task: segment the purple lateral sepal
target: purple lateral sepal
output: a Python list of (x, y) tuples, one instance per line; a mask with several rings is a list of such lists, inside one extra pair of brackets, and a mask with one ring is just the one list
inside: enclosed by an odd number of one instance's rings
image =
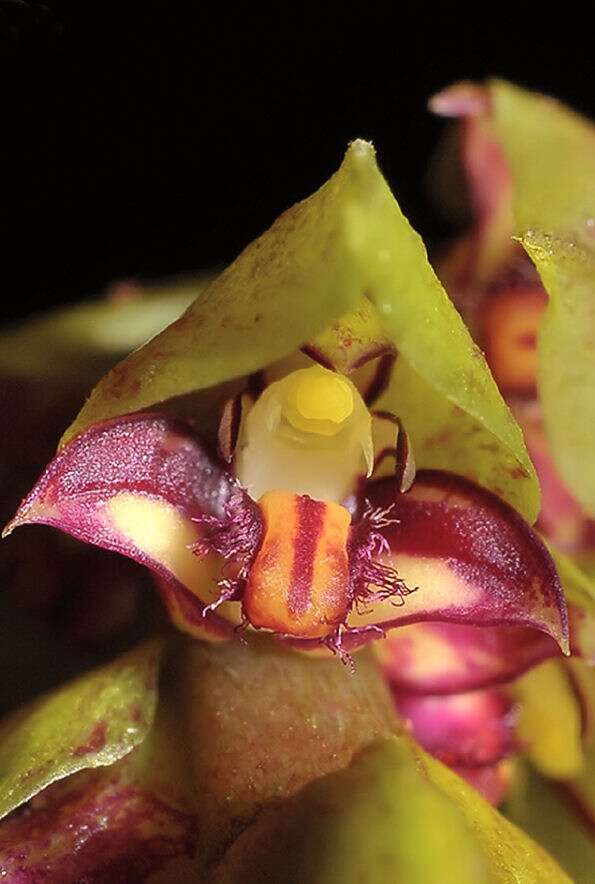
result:
[(564, 653), (568, 653), (568, 617), (565, 599), (553, 561), (542, 541), (518, 513), (493, 494), (461, 477), (438, 471), (419, 471), (411, 491), (401, 494), (392, 478), (381, 479), (368, 484), (360, 498), (360, 508), (371, 506), (390, 513), (390, 523), (381, 530), (389, 549), (386, 559), (414, 591), (399, 610), (385, 605), (382, 621), (374, 621), (383, 628), (431, 620), (482, 626), (510, 626), (536, 629), (552, 636)]
[[(77, 437), (52, 460), (7, 527), (6, 532), (21, 524), (38, 521), (36, 514), (43, 506), (48, 508), (44, 524), (53, 524), (50, 509), (54, 505), (70, 517), (70, 528), (76, 529), (76, 536), (87, 542), (96, 543), (98, 526), (94, 519), (95, 504), (123, 492), (163, 499), (190, 518), (199, 518), (205, 515), (222, 517), (226, 505), (238, 488), (230, 474), (212, 462), (188, 423), (164, 415), (137, 413), (99, 423)], [(56, 527), (60, 527), (60, 517), (56, 515)], [(71, 504), (75, 507), (72, 515), (68, 508)]]
[[(95, 425), (64, 448), (48, 466), (5, 530), (6, 535), (21, 524), (45, 524), (59, 529), (82, 541), (123, 554), (150, 568), (161, 578), (158, 582), (170, 610), (175, 609), (178, 623), (187, 620), (191, 631), (202, 619), (205, 603), (183, 577), (194, 570), (187, 564), (176, 573), (180, 560), (179, 550), (175, 550), (170, 559), (159, 554), (159, 539), (144, 542), (145, 535), (150, 536), (150, 517), (146, 526), (122, 527), (115, 515), (114, 502), (124, 499), (164, 505), (187, 544), (181, 544), (182, 553), (201, 540), (204, 522), (213, 519), (224, 525), (230, 511), (241, 506), (253, 521), (256, 537), (261, 520), (258, 508), (231, 475), (211, 459), (189, 425), (167, 416), (141, 413), (121, 417)], [(226, 633), (230, 624), (213, 614), (209, 616), (209, 630), (218, 623)], [(194, 556), (197, 575), (200, 570), (200, 557)]]

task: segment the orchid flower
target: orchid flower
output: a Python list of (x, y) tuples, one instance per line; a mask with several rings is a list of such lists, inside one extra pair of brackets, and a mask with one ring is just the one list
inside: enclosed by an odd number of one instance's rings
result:
[[(545, 841), (579, 880), (590, 880), (595, 814), (592, 792), (586, 785), (592, 777), (593, 670), (593, 624), (595, 592), (588, 573), (595, 544), (595, 501), (591, 487), (593, 348), (591, 335), (595, 270), (592, 231), (595, 132), (591, 124), (551, 100), (494, 80), (484, 87), (461, 83), (438, 94), (429, 103), (435, 112), (457, 120), (432, 171), (444, 203), (460, 206), (453, 163), (464, 167), (474, 225), (442, 255), (438, 270), (487, 358), (493, 375), (521, 426), (544, 492), (537, 525), (555, 554), (569, 601), (571, 647), (580, 658), (564, 665), (553, 659), (511, 683), (511, 646), (505, 634), (432, 623), (393, 635), (382, 654), (398, 707), (405, 714), (421, 744), (475, 782), (495, 802), (508, 795), (509, 812)], [(557, 782), (578, 815), (566, 817), (555, 793), (533, 773), (521, 775), (510, 759), (524, 750), (542, 776)], [(519, 665), (517, 675), (557, 652), (529, 639), (512, 657)], [(531, 806), (533, 799), (566, 829), (565, 838), (557, 837)]]
[[(170, 638), (168, 655), (152, 644), (42, 700), (5, 722), (0, 752), (16, 754), (4, 782), (5, 814), (32, 799), (30, 818), (10, 817), (0, 841), (0, 868), (16, 873), (63, 868), (69, 876), (135, 874), (139, 881), (164, 867), (164, 879), (207, 872), (210, 880), (263, 880), (263, 862), (273, 879), (309, 881), (357, 880), (365, 871), (376, 881), (400, 868), (406, 881), (426, 881), (429, 868), (454, 868), (458, 881), (503, 880), (500, 872), (529, 881), (567, 881), (557, 865), (444, 766), (423, 752), (404, 731), (372, 655), (362, 645), (380, 646), (411, 629), (472, 629), (498, 638), (484, 669), (493, 682), (508, 680), (554, 652), (569, 653), (566, 604), (550, 554), (529, 524), (539, 509), (539, 490), (522, 438), (478, 350), (427, 262), (422, 243), (406, 222), (376, 166), (372, 146), (353, 142), (339, 171), (314, 195), (287, 212), (207, 288), (179, 319), (119, 364), (102, 379), (63, 438), (59, 451), (7, 526), (6, 535), (21, 525), (45, 524), (146, 565), (155, 575), (171, 620), (188, 638)], [(453, 767), (498, 766), (509, 750), (506, 727), (490, 736), (491, 747), (475, 729)], [(501, 721), (507, 702), (495, 693), (478, 712), (476, 722)], [(433, 683), (417, 648), (408, 674), (415, 684)], [(469, 689), (469, 676), (444, 666), (447, 688)], [(96, 817), (113, 836), (100, 856)], [(77, 842), (87, 846), (69, 866), (62, 864)], [(164, 683), (157, 705), (156, 674), (160, 665)], [(38, 723), (32, 742), (22, 741), (33, 721)], [(314, 832), (310, 816), (330, 820)], [(357, 832), (357, 857), (347, 848)], [(405, 658), (397, 669), (408, 677)]]
[[(336, 176), (314, 197), (295, 208), (239, 258), (179, 320), (113, 370), (95, 390), (65, 440), (65, 444), (6, 529), (29, 523), (47, 523), (102, 547), (127, 554), (156, 570), (173, 621), (193, 635), (231, 636), (241, 622), (305, 647), (324, 645), (339, 653), (405, 622), (434, 619), (536, 627), (566, 644), (565, 608), (554, 570), (538, 540), (511, 508), (464, 479), (424, 471), (413, 485), (412, 455), (424, 467), (462, 464), (487, 444), (472, 437), (487, 433), (468, 412), (479, 412), (478, 402), (446, 406), (443, 430), (465, 438), (449, 456), (448, 446), (417, 439), (422, 396), (426, 382), (412, 367), (407, 357), (423, 366), (422, 346), (437, 347), (441, 312), (453, 342), (422, 368), (437, 378), (436, 363), (443, 361), (452, 379), (451, 399), (470, 399), (470, 377), (487, 389), (489, 376), (437, 282), (377, 171), (369, 146), (355, 142)], [(290, 338), (312, 322), (303, 261), (312, 248), (323, 254), (331, 280), (315, 279), (328, 325), (294, 351), (283, 353), (274, 332)], [(211, 412), (192, 426), (165, 415), (142, 412), (115, 418), (114, 413), (153, 406), (155, 398), (193, 392), (199, 384), (199, 369), (210, 387), (189, 409)], [(501, 464), (499, 455), (483, 454), (483, 477), (474, 463), (472, 476), (496, 483), (501, 496), (517, 497), (516, 477), (521, 485), (530, 483), (530, 463), (519, 447), (516, 465)], [(425, 320), (414, 291), (401, 289), (393, 271), (407, 262), (407, 246), (427, 281)], [(355, 269), (336, 307), (329, 305), (329, 283), (336, 285), (333, 250), (343, 252)], [(289, 322), (279, 305), (282, 284), (299, 297)], [(489, 389), (507, 433), (512, 436), (510, 418)], [(369, 217), (388, 220), (382, 232), (367, 229)], [(375, 261), (364, 268), (357, 264), (370, 251)], [(242, 312), (229, 313), (234, 292)], [(280, 242), (291, 259), (279, 264)], [(207, 438), (216, 429), (218, 453)], [(404, 315), (405, 300), (413, 301), (411, 315)], [(267, 344), (255, 352), (253, 337)], [(345, 312), (350, 296), (357, 309)]]

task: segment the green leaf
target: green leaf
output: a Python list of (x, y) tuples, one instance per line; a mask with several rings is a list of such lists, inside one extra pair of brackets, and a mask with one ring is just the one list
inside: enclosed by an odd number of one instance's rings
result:
[(156, 642), (151, 642), (129, 653), (112, 663), (93, 670), (67, 685), (41, 697), (5, 719), (0, 726), (0, 817), (4, 816), (51, 784), (80, 770), (113, 764), (142, 742), (153, 721), (156, 702), (157, 676), (160, 648)]
[[(0, 878), (73, 882), (86, 881), (143, 881), (167, 866), (166, 881), (197, 880), (195, 865), (189, 858), (195, 841), (196, 815), (187, 763), (186, 748), (179, 739), (175, 711), (167, 702), (160, 701), (155, 721), (141, 744), (108, 767), (80, 771), (51, 785), (30, 802), (26, 813), (12, 814), (0, 823)], [(181, 877), (181, 869), (190, 865), (188, 877)]]
[(246, 883), (268, 880), (299, 884), (333, 884), (338, 880), (350, 884), (358, 882), (424, 884), (430, 880), (453, 884), (480, 884), (484, 882), (521, 882), (525, 884), (570, 881), (553, 860), (539, 847), (504, 818), (452, 772), (420, 750), (409, 738), (403, 736), (379, 743), (359, 754), (349, 768), (316, 781), (289, 800), (263, 811), (239, 837), (210, 881)]
[(301, 344), (316, 337), (335, 319), (351, 310), (363, 291), (355, 263), (350, 218), (353, 206), (361, 201), (370, 207), (376, 194), (367, 192), (369, 164), (375, 168), (371, 147), (356, 141), (336, 175), (313, 196), (285, 212), (269, 230), (246, 249), (169, 328), (131, 356), (101, 381), (71, 428), (65, 433), (64, 442), (91, 424), (109, 417), (144, 408), (159, 402), (254, 372), (295, 350)]
[(412, 743), (411, 748), (415, 765), (425, 767), (432, 782), (458, 806), (477, 843), (484, 852), (487, 860), (490, 880), (501, 882), (546, 882), (568, 881), (567, 877), (557, 866), (555, 862), (520, 830), (510, 824), (472, 788), (458, 777), (448, 768), (426, 754)]
[[(480, 350), (473, 342), (465, 326), (430, 265), (421, 239), (402, 214), (385, 181), (380, 176), (377, 185), (378, 195), (371, 213), (358, 204), (352, 224), (365, 248), (361, 253), (362, 274), (366, 274), (366, 292), (377, 308), (388, 335), (397, 348), (407, 380), (400, 390), (397, 370), (392, 388), (395, 395), (386, 402), (401, 416), (412, 439), (417, 459), (415, 427), (419, 427), (420, 404), (425, 419), (430, 421), (434, 404), (439, 408), (440, 418), (434, 420), (434, 435), (443, 433), (446, 452), (437, 453), (435, 445), (432, 457), (428, 457), (429, 446), (424, 447), (425, 465), (452, 469), (455, 462), (463, 475), (498, 473), (487, 486), (516, 507), (532, 522), (539, 510), (539, 488), (520, 430), (501, 397)], [(465, 440), (463, 456), (450, 441), (451, 434)], [(400, 399), (408, 400), (404, 408)], [(429, 401), (423, 401), (429, 391)]]
[(473, 474), (480, 451), (488, 465), (481, 468), (482, 475), (499, 474), (490, 487), (532, 519), (538, 510), (538, 487), (520, 432), (498, 392), (482, 356), (429, 265), (423, 243), (406, 221), (377, 167), (372, 146), (362, 141), (352, 143), (339, 170), (319, 191), (284, 214), (207, 288), (179, 320), (119, 365), (101, 381), (62, 440), (63, 444), (92, 423), (229, 381), (265, 367), (319, 337), (334, 322), (359, 308), (366, 296), (377, 309), (384, 334), (420, 379), (419, 395), (428, 387), (444, 402), (450, 423), (461, 421), (469, 457), (452, 454), (464, 474)]
[(505, 805), (504, 812), (508, 818), (546, 848), (568, 872), (577, 884), (591, 884), (595, 865), (595, 839), (576, 814), (572, 802), (565, 796), (564, 787), (547, 780), (528, 766), (518, 770), (515, 784)]

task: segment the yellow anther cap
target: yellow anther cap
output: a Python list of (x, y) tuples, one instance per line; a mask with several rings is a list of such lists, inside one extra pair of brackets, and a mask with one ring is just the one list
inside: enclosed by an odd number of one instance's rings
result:
[(352, 415), (354, 408), (354, 399), (352, 390), (349, 384), (341, 375), (318, 366), (293, 372), (282, 407), (283, 415), (292, 426), (304, 432), (328, 436), (337, 434), (346, 420)]

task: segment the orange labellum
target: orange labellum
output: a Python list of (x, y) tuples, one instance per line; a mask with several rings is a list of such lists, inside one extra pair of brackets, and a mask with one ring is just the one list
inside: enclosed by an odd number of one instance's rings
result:
[(250, 571), (243, 602), (245, 614), (254, 626), (285, 634), (307, 638), (325, 637), (334, 632), (338, 624), (344, 621), (351, 605), (349, 567), (347, 547), (351, 518), (349, 512), (338, 504), (315, 500), (306, 495), (297, 495), (291, 492), (275, 490), (265, 493), (259, 501), (264, 523), (263, 541)]

